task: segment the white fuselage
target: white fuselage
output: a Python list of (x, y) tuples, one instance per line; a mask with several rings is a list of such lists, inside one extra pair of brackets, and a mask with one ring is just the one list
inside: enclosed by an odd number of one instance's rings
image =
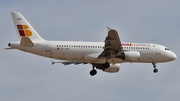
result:
[[(87, 63), (104, 63), (106, 62), (106, 58), (98, 58), (99, 55), (103, 52), (104, 42), (85, 42), (61, 41), (34, 41), (35, 46), (33, 47), (26, 47), (19, 44), (21, 42), (18, 42), (10, 43), (10, 47), (38, 55), (55, 59), (62, 60), (77, 61)], [(174, 60), (176, 57), (176, 55), (174, 53), (164, 46), (156, 44), (146, 43), (122, 43), (123, 49), (123, 51), (136, 51), (140, 53), (140, 58), (136, 61), (125, 61), (121, 59), (117, 58), (112, 58), (108, 60), (109, 63), (113, 63), (132, 62), (145, 62), (149, 63), (156, 62), (166, 62)]]

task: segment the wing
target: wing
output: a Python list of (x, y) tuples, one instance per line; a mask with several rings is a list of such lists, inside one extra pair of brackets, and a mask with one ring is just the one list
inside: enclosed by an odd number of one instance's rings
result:
[(117, 31), (113, 29), (108, 28), (109, 32), (108, 30), (108, 35), (105, 40), (104, 43), (105, 41), (104, 51), (99, 55), (99, 59), (101, 57), (107, 57), (107, 55), (111, 57), (110, 58), (114, 56), (112, 55), (114, 55), (118, 52), (122, 50), (122, 47), (120, 39)]

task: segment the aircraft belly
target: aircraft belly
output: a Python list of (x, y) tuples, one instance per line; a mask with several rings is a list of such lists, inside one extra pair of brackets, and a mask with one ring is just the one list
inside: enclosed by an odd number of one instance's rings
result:
[(141, 55), (139, 61), (140, 62), (156, 62), (158, 60), (155, 54), (151, 53), (141, 53)]
[[(106, 58), (101, 58), (87, 59), (85, 57), (84, 62), (95, 63), (105, 63), (106, 62)], [(108, 62), (112, 64), (117, 63), (121, 63), (125, 62), (121, 59), (115, 58), (110, 58), (112, 59), (108, 59)]]

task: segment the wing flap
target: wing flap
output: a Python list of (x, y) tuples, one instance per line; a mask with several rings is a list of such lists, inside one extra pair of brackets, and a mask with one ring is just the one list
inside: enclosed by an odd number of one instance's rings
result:
[(109, 29), (108, 34), (108, 35), (105, 40), (105, 47), (108, 46), (113, 46), (115, 48), (115, 52), (117, 50), (121, 50), (122, 46), (121, 45), (120, 39), (116, 30), (112, 29)]

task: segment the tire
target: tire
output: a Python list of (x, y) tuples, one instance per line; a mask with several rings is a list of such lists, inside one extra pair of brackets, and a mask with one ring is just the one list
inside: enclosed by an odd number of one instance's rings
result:
[(97, 71), (94, 69), (90, 71), (90, 75), (93, 76), (97, 74)]
[(153, 72), (156, 73), (158, 72), (158, 69), (154, 69)]

